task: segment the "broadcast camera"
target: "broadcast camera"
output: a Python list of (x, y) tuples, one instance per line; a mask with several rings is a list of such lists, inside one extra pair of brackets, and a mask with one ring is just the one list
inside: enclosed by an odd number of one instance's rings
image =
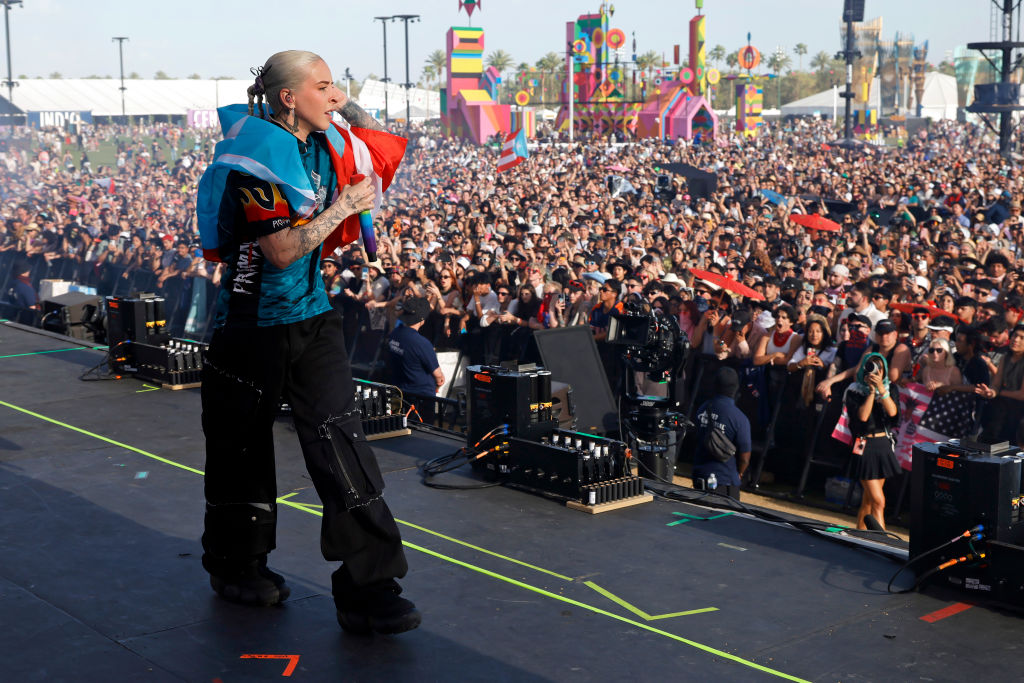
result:
[(609, 323), (607, 341), (622, 347), (621, 357), (628, 370), (643, 372), (653, 381), (669, 385), (666, 397), (636, 395), (631, 377), (627, 377), (625, 397), (629, 410), (624, 420), (622, 437), (636, 453), (642, 476), (651, 477), (671, 483), (678, 445), (694, 425), (686, 416), (674, 411), (680, 406), (675, 397), (675, 380), (681, 371), (689, 350), (689, 340), (681, 331), (677, 322), (662, 311), (653, 307), (639, 295), (631, 294), (613, 309)]
[(677, 322), (662, 311), (653, 307), (639, 295), (631, 294), (612, 311), (607, 334), (607, 342), (622, 346), (622, 357), (629, 369), (647, 373), (651, 380), (661, 382), (668, 381), (682, 365), (689, 350), (689, 340), (681, 331)]

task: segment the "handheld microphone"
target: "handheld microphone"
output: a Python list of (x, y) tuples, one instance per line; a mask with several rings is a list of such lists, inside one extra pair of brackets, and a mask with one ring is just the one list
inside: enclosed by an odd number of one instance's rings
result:
[[(373, 228), (373, 217), (369, 210), (359, 212), (358, 216), (363, 244), (366, 254), (367, 261), (372, 263), (377, 261), (377, 247), (374, 229)], [(361, 174), (354, 174), (351, 179), (352, 184), (360, 182), (365, 177)]]
[(373, 224), (373, 219), (371, 213), (367, 210), (359, 213), (359, 220), (364, 247), (368, 262), (372, 263), (377, 261), (377, 248)]

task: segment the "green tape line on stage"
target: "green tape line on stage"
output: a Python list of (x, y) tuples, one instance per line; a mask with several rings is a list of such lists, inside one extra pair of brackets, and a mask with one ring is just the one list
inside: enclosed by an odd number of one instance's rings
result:
[[(403, 539), (402, 544), (410, 548), (485, 575), (560, 601), (612, 618), (683, 643), (709, 653), (781, 678), (802, 683), (810, 683), (802, 679), (798, 678), (717, 649), (642, 623), (543, 589), (443, 554), (407, 541)], [(287, 500), (290, 495), (279, 498), (278, 502), (313, 515), (322, 517), (322, 513), (303, 504)], [(716, 608), (704, 608), (699, 610), (659, 616), (680, 616), (710, 611)], [(604, 595), (609, 596), (608, 591), (598, 590)], [(449, 538), (431, 531), (442, 538)], [(422, 528), (415, 525), (409, 525), (415, 528)]]
[(6, 402), (0, 401), (1, 405), (48, 422), (97, 439), (167, 464), (202, 476), (205, 472), (157, 455), (85, 430)]
[[(561, 601), (677, 641), (711, 654), (778, 677), (800, 683), (810, 683), (803, 679), (775, 670), (737, 656), (648, 625), (543, 589), (442, 554), (408, 541), (402, 541), (405, 546), (454, 564), (553, 599)], [(204, 472), (128, 445), (48, 417), (0, 400), (0, 405), (25, 414), (122, 448), (205, 477)], [(313, 515), (322, 516), (321, 512), (306, 507), (300, 503), (279, 499), (280, 502)], [(435, 534), (443, 538), (449, 538), (439, 534)], [(561, 576), (551, 572), (545, 572), (557, 576)], [(532, 566), (516, 561), (525, 566)], [(500, 557), (495, 553), (488, 553)], [(409, 525), (422, 529), (415, 525)]]
[(801, 683), (810, 683), (805, 680), (770, 668), (717, 649), (634, 620), (525, 583), (459, 560), (403, 540), (404, 545), (421, 552), (536, 593), (631, 625), (677, 641), (711, 654), (780, 678)]
[(23, 353), (4, 355), (0, 355), (0, 359), (46, 354), (69, 351), (76, 350), (86, 350), (92, 347), (74, 347), (72, 348), (67, 348)]

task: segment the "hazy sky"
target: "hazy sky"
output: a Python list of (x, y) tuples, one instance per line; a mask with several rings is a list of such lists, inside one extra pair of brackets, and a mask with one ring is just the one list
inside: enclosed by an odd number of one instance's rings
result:
[[(324, 56), (337, 79), (348, 66), (357, 80), (371, 74), (383, 75), (382, 28), (375, 15), (421, 14), (421, 22), (409, 24), (409, 60), (411, 81), (420, 76), (427, 53), (445, 47), (445, 32), (451, 25), (464, 26), (470, 22), (455, 0), (369, 0), (364, 2), (309, 0), (26, 0), (11, 12), (13, 74), (33, 77), (58, 72), (67, 77), (118, 75), (118, 52), (111, 36), (129, 36), (125, 49), (125, 70), (150, 79), (158, 69), (178, 78), (190, 75), (248, 77), (248, 67), (263, 63), (268, 55), (281, 49), (306, 48)], [(766, 54), (780, 45), (792, 54), (793, 46), (802, 41), (808, 46), (805, 67), (813, 54), (823, 50), (833, 55), (838, 49), (842, 0), (705, 0), (708, 47), (721, 44), (731, 51), (745, 44), (748, 30), (753, 44)], [(482, 0), (482, 8), (474, 12), (471, 24), (485, 28), (485, 54), (501, 48), (520, 61), (534, 62), (545, 53), (564, 49), (565, 21), (599, 7), (597, 0)], [(884, 16), (882, 38), (891, 39), (897, 31), (913, 34), (916, 42), (930, 41), (929, 62), (938, 63), (957, 45), (988, 39), (991, 0), (866, 0), (866, 18)], [(695, 13), (693, 0), (616, 0), (612, 25), (627, 32), (627, 47), (635, 32), (638, 53), (653, 49), (671, 58), (674, 43), (686, 53), (688, 21)], [(405, 74), (404, 28), (400, 22), (388, 24), (388, 76), (401, 83)]]

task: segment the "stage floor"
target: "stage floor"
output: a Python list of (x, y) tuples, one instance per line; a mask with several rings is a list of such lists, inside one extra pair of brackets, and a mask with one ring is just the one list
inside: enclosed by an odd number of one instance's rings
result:
[(200, 564), (204, 462), (198, 390), (155, 390), (135, 380), (84, 382), (78, 376), (103, 359), (103, 352), (0, 323), (0, 539), (0, 608), (6, 628), (0, 634), (4, 681), (169, 681), (336, 680), (554, 680), (558, 681), (673, 680), (951, 681), (1013, 678), (1021, 623), (1013, 614), (922, 594), (888, 595), (885, 586), (900, 563), (876, 553), (741, 515), (663, 500), (600, 515), (578, 513), (548, 499), (501, 487), (470, 491), (435, 490), (421, 485), (415, 463), (459, 448), (453, 439), (422, 433), (374, 443), (388, 485), (385, 495), (402, 528), (411, 568), (402, 585), (424, 614), (420, 629), (395, 637), (353, 637), (340, 632), (330, 594), (330, 566), (319, 554), (319, 508), (289, 423), (280, 419), (276, 429), (280, 505), (278, 543), (270, 565), (287, 577), (293, 595), (280, 607), (258, 609), (229, 604), (216, 597)]

